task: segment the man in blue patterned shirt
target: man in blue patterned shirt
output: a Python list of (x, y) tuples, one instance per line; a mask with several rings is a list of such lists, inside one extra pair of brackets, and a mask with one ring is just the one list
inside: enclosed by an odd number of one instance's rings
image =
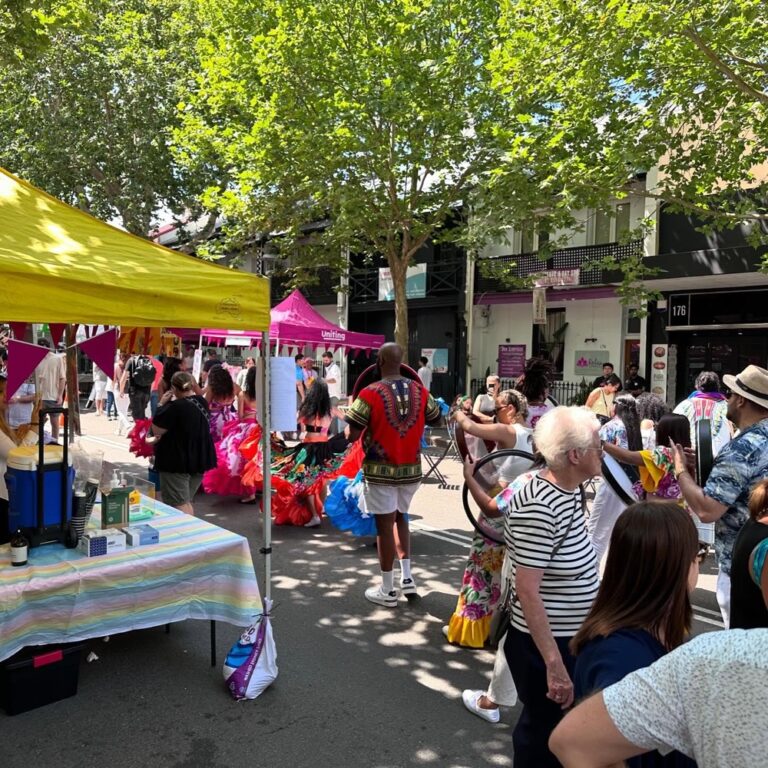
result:
[(728, 403), (727, 416), (739, 430), (739, 434), (719, 452), (704, 488), (699, 488), (687, 470), (683, 449), (677, 444), (675, 452), (675, 473), (684, 499), (692, 511), (705, 523), (716, 521), (715, 534), (715, 547), (719, 568), (717, 583), (717, 599), (727, 628), (730, 616), (730, 576), (733, 545), (739, 532), (749, 517), (748, 499), (753, 486), (768, 475), (768, 370), (750, 364), (737, 376), (727, 375), (723, 377)]

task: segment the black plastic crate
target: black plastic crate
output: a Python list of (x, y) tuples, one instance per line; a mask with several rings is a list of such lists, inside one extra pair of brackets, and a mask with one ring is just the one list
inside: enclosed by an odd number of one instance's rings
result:
[(79, 670), (83, 646), (80, 642), (63, 645), (29, 647), (24, 649), (0, 664), (0, 704), (8, 715), (15, 715), (76, 695), (78, 686)]

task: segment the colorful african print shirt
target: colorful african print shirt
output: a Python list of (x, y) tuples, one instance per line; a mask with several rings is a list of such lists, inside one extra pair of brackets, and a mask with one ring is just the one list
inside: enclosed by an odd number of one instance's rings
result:
[(377, 484), (410, 483), (420, 481), (422, 474), (420, 444), (425, 424), (437, 421), (440, 415), (439, 407), (420, 382), (403, 378), (381, 380), (363, 389), (346, 414), (346, 420), (352, 425), (366, 429), (363, 441), (365, 456), (363, 464), (363, 473), (367, 482)]
[(726, 416), (727, 410), (727, 401), (718, 393), (705, 393), (695, 392), (675, 407), (673, 413), (683, 415), (689, 420), (691, 431), (691, 446), (696, 449), (697, 432), (696, 428), (699, 421), (706, 419), (711, 421), (712, 450), (714, 457), (731, 440), (731, 429)]
[(715, 459), (711, 473), (703, 490), (705, 495), (728, 507), (727, 511), (715, 522), (715, 548), (720, 568), (725, 574), (730, 575), (733, 546), (739, 532), (749, 517), (748, 504), (749, 495), (754, 485), (768, 475), (768, 419), (764, 419), (743, 431), (722, 449)]

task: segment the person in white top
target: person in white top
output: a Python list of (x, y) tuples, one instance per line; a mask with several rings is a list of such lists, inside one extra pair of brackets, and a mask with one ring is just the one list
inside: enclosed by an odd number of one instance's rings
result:
[(419, 360), (420, 366), (417, 373), (424, 387), (429, 391), (431, 391), (432, 375), (432, 371), (429, 365), (428, 357), (421, 356)]
[(24, 424), (29, 424), (31, 421), (35, 398), (35, 385), (31, 376), (19, 387), (14, 395), (8, 400), (7, 417), (8, 424), (13, 430)]
[(323, 377), (328, 387), (330, 397), (339, 399), (342, 397), (341, 378), (341, 372), (340, 368), (334, 361), (331, 351), (327, 351), (322, 354), (323, 372)]
[(766, 691), (768, 687), (768, 629), (734, 630), (704, 633), (677, 648), (650, 666), (631, 673), (618, 682), (584, 701), (566, 716), (551, 735), (550, 748), (565, 768), (614, 766), (631, 757), (654, 750), (665, 754), (676, 750), (694, 759), (700, 768), (741, 768), (764, 765), (768, 754), (768, 711), (766, 707)]
[[(64, 358), (53, 353), (50, 349), (50, 342), (42, 337), (38, 339), (38, 345), (48, 348), (49, 352), (38, 365), (35, 371), (35, 383), (36, 391), (42, 402), (42, 406), (48, 408), (58, 407), (62, 405), (63, 401), (66, 382), (66, 370)], [(56, 417), (51, 419), (51, 433), (55, 442), (59, 439), (59, 419)]]

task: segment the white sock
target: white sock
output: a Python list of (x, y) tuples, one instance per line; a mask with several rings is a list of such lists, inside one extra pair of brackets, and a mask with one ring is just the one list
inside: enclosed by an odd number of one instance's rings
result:
[(393, 575), (393, 571), (385, 572), (381, 571), (382, 581), (382, 588), (384, 593), (388, 593), (394, 590)]
[(411, 579), (411, 562), (409, 558), (399, 560), (400, 565), (401, 569), (401, 579)]

